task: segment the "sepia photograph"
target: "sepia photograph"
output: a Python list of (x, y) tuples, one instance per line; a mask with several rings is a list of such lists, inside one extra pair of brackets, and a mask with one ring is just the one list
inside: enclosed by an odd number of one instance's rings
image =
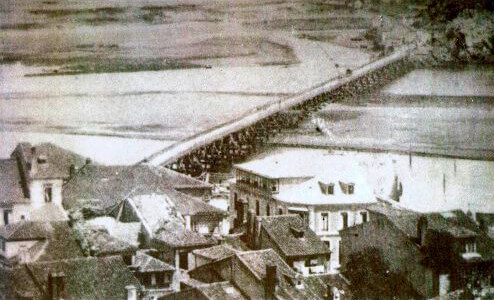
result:
[(494, 0), (0, 0), (0, 300), (461, 300), (494, 300)]

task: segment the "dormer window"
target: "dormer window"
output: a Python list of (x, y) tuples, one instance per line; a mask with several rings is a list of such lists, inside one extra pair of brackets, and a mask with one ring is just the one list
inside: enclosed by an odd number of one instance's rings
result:
[(293, 228), (295, 227), (290, 227), (290, 229), (294, 237), (300, 239), (304, 238), (304, 231), (303, 229)]
[(341, 189), (344, 194), (354, 194), (355, 188), (355, 184), (353, 183), (347, 183), (339, 182), (340, 186)]
[(353, 183), (349, 183), (347, 188), (348, 194), (354, 194), (354, 191), (355, 187)]
[(332, 183), (326, 184), (322, 182), (318, 182), (322, 193), (326, 195), (333, 195), (334, 193), (334, 184)]
[(47, 156), (45, 155), (41, 155), (37, 158), (37, 162), (40, 164), (44, 164), (47, 163)]

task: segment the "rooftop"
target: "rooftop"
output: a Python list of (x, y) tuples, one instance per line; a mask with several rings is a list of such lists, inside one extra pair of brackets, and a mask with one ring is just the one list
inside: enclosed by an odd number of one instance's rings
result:
[(247, 298), (235, 287), (231, 283), (227, 282), (216, 282), (218, 283), (213, 283), (201, 285), (195, 287), (200, 293), (204, 295), (206, 299), (215, 300), (213, 299), (232, 300), (246, 300)]
[[(266, 265), (273, 265), (277, 266), (278, 289), (276, 292), (281, 299), (321, 299), (323, 298), (319, 291), (314, 289), (310, 283), (306, 282), (302, 276), (291, 269), (281, 257), (272, 249), (264, 249), (266, 250), (249, 251), (237, 253), (236, 256), (252, 273), (258, 280), (264, 281), (266, 274)], [(305, 286), (302, 290), (295, 287), (295, 283), (300, 282)]]
[(154, 240), (160, 243), (160, 242), (174, 248), (180, 248), (202, 246), (211, 246), (217, 244), (216, 240), (212, 238), (206, 237), (198, 233), (193, 231), (187, 230), (182, 226), (178, 224), (174, 223), (167, 223), (157, 232), (155, 233)]
[[(334, 170), (334, 172), (324, 177), (317, 177), (293, 186), (288, 189), (280, 191), (279, 194), (273, 196), (274, 199), (284, 202), (294, 204), (319, 205), (359, 204), (368, 204), (377, 202), (371, 186), (367, 182), (364, 176), (360, 176), (358, 171), (354, 172), (348, 171), (344, 173)], [(344, 189), (349, 184), (354, 184), (353, 193), (347, 193)], [(322, 189), (330, 185), (333, 187), (333, 194), (329, 194)]]
[(8, 207), (14, 203), (28, 203), (29, 199), (25, 197), (22, 187), (21, 182), (21, 178), (17, 164), (17, 162), (13, 159), (4, 159), (0, 161), (0, 190), (2, 191), (0, 194), (0, 207)]
[(138, 251), (135, 255), (135, 259), (132, 265), (138, 272), (142, 273), (151, 272), (170, 271), (174, 271), (175, 269), (174, 267), (145, 253), (142, 251)]
[(266, 156), (261, 156), (250, 161), (240, 164), (236, 164), (235, 168), (256, 174), (264, 177), (273, 179), (280, 178), (292, 178), (313, 177), (315, 174), (314, 165), (305, 163), (310, 158), (306, 157), (302, 157), (293, 151), (282, 151)]
[(20, 143), (14, 151), (13, 156), (16, 152), (20, 156), (23, 161), (30, 164), (34, 157), (38, 163), (34, 172), (30, 174), (30, 177), (34, 179), (61, 178), (68, 178), (70, 175), (70, 166), (73, 165), (77, 167), (83, 166), (86, 162), (85, 158), (71, 151), (62, 148), (50, 143), (44, 143), (33, 146), (29, 143)]
[(89, 165), (82, 170), (64, 186), (63, 194), (64, 200), (64, 206), (69, 209), (82, 199), (97, 199), (101, 201), (103, 207), (107, 208), (115, 205), (119, 202), (130, 197), (137, 195), (156, 193), (169, 189), (190, 187), (201, 188), (211, 188), (210, 185), (195, 179), (173, 171), (162, 168), (156, 168), (142, 165), (126, 166), (103, 166)]
[(4, 239), (10, 241), (35, 240), (47, 239), (53, 232), (54, 229), (50, 223), (46, 222), (20, 221), (22, 222), (11, 223), (0, 228), (0, 236)]
[(141, 228), (140, 222), (118, 222), (115, 218), (108, 216), (101, 216), (86, 221), (86, 224), (95, 229), (103, 229), (107, 231), (110, 235), (131, 245), (135, 246), (139, 246), (139, 235)]
[(48, 283), (48, 275), (51, 273), (59, 273), (63, 272), (65, 276), (64, 281), (64, 291), (65, 295), (64, 299), (95, 299), (113, 299), (118, 300), (127, 298), (126, 285), (132, 285), (139, 286), (139, 282), (127, 267), (119, 256), (109, 256), (111, 257), (91, 258), (84, 258), (61, 260), (46, 262), (40, 262), (27, 264), (17, 267), (13, 271), (13, 279), (14, 285), (12, 289), (21, 294), (25, 295), (29, 294), (33, 296), (33, 299), (45, 299), (46, 288)]
[(196, 255), (206, 258), (212, 261), (220, 260), (234, 255), (239, 250), (236, 250), (226, 245), (221, 244), (223, 245), (219, 245), (215, 246), (209, 248), (197, 249), (193, 251), (193, 254)]
[[(276, 244), (285, 256), (299, 256), (322, 255), (329, 255), (331, 252), (327, 246), (320, 239), (305, 223), (301, 217), (297, 215), (280, 215), (278, 216), (257, 217), (260, 222), (262, 230), (264, 229), (274, 244)], [(294, 235), (294, 230), (302, 235), (300, 238)]]
[(137, 250), (136, 246), (127, 243), (117, 238), (112, 236), (106, 232), (95, 230), (90, 230), (88, 237), (90, 241), (91, 245), (91, 250), (94, 251), (94, 255), (101, 256), (108, 255), (112, 255), (132, 252)]

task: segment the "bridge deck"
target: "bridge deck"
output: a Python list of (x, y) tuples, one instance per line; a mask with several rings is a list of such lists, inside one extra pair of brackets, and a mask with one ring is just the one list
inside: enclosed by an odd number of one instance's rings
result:
[(213, 128), (180, 141), (169, 146), (141, 161), (141, 163), (145, 163), (156, 166), (172, 163), (178, 159), (203, 146), (207, 145), (232, 133), (236, 132), (252, 125), (259, 121), (277, 113), (291, 108), (315, 97), (321, 94), (329, 92), (341, 86), (406, 57), (410, 54), (411, 47), (406, 47), (389, 55), (366, 65), (353, 71), (351, 75), (333, 79), (301, 92), (294, 96), (286, 97), (269, 104), (257, 108), (238, 119), (225, 123)]

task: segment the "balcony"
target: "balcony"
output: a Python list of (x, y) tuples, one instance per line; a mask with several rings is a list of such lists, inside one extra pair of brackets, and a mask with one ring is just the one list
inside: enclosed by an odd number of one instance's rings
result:
[(238, 181), (234, 184), (232, 184), (232, 189), (236, 189), (236, 190), (241, 192), (251, 194), (260, 197), (271, 199), (272, 195), (275, 194), (268, 189), (265, 189), (256, 184), (251, 184), (245, 181)]

